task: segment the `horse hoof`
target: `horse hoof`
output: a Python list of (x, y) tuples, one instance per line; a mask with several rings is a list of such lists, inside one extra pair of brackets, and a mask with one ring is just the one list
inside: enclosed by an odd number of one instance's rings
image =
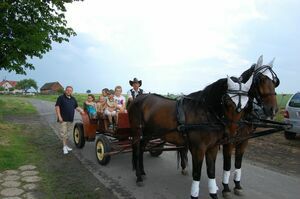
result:
[(139, 187), (143, 187), (144, 185), (143, 181), (138, 181), (140, 182), (136, 182), (137, 186)]
[(234, 194), (238, 196), (243, 196), (244, 195), (243, 190), (244, 189), (240, 189), (234, 188)]
[(182, 175), (187, 176), (188, 175), (188, 171), (186, 170), (182, 170), (181, 173)]
[(212, 199), (218, 199), (217, 194), (209, 194)]
[(229, 191), (222, 191), (222, 194), (223, 198), (228, 199), (233, 198), (231, 196), (231, 192)]

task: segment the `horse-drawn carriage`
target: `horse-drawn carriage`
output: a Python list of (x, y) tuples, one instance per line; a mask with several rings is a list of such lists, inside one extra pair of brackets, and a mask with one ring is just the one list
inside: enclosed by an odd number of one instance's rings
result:
[[(94, 142), (96, 139), (96, 157), (99, 164), (104, 165), (108, 164), (110, 160), (112, 155), (123, 153), (127, 153), (132, 151), (131, 147), (132, 141), (130, 134), (130, 126), (127, 111), (122, 113), (118, 113), (117, 127), (110, 129), (107, 126), (108, 121), (106, 117), (100, 116), (96, 119), (91, 119), (87, 113), (81, 114), (81, 122), (77, 122), (74, 127), (73, 133), (73, 137), (74, 143), (77, 148), (82, 148), (85, 146), (85, 142)], [(169, 150), (168, 151), (181, 149), (177, 147), (168, 143), (166, 143), (159, 139), (152, 139), (148, 144), (145, 151), (149, 151), (152, 157), (157, 157), (161, 155), (163, 151)]]
[[(282, 123), (259, 118), (252, 114), (254, 110), (252, 104), (255, 103), (262, 108), (264, 113), (269, 117), (273, 117), (278, 110), (275, 89), (279, 84), (279, 80), (272, 69), (273, 61), (266, 65), (262, 65), (262, 56), (256, 63), (243, 73), (240, 78), (228, 78), (221, 79), (207, 86), (204, 90), (192, 93), (177, 100), (173, 100), (155, 94), (145, 95), (136, 98), (128, 109), (128, 113), (119, 114), (118, 128), (110, 131), (105, 128), (105, 119), (90, 120), (86, 114), (82, 116), (82, 123), (76, 123), (74, 130), (74, 144), (81, 149), (86, 141), (95, 141), (97, 131), (99, 135), (96, 141), (96, 152), (99, 163), (104, 165), (108, 163), (111, 155), (123, 152), (132, 152), (132, 160), (133, 166), (136, 171), (137, 185), (141, 185), (145, 174), (143, 162), (143, 152), (148, 151), (155, 156), (159, 156), (164, 150), (176, 150), (180, 153), (182, 170), (186, 167), (186, 160), (188, 149), (191, 153), (193, 169), (193, 181), (191, 187), (191, 198), (198, 198), (202, 163), (206, 159), (209, 193), (211, 198), (217, 199), (217, 187), (215, 175), (215, 165), (217, 153), (220, 145), (222, 145), (224, 158), (223, 167), (223, 197), (230, 195), (229, 180), (231, 165), (231, 155), (235, 147), (234, 193), (240, 194), (243, 190), (240, 184), (241, 178), (241, 166), (248, 139), (266, 135), (284, 130), (286, 125)], [(266, 129), (255, 134), (255, 129), (259, 127)], [(167, 143), (172, 143), (170, 148), (165, 147)]]

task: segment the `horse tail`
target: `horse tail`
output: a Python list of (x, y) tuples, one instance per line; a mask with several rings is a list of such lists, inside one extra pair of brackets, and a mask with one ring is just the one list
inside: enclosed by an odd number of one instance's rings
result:
[(188, 164), (188, 149), (186, 145), (183, 151), (183, 157), (181, 158), (184, 158), (184, 161), (187, 168)]
[(182, 169), (185, 169), (188, 165), (188, 149), (186, 146), (182, 149), (177, 150), (177, 169), (179, 169), (179, 164), (181, 165)]

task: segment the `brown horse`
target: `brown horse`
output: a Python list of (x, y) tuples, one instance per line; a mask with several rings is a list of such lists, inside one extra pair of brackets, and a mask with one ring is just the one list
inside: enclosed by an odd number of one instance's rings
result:
[[(249, 91), (249, 100), (250, 104), (244, 114), (243, 119), (248, 120), (254, 120), (248, 117), (253, 117), (253, 113), (254, 109), (251, 102), (254, 102), (263, 109), (266, 116), (273, 118), (275, 114), (278, 110), (275, 89), (279, 84), (279, 80), (277, 76), (272, 69), (274, 59), (267, 65), (263, 65), (263, 60), (262, 55), (255, 64), (241, 75), (242, 82), (246, 82), (254, 73), (253, 82)], [(224, 188), (222, 192), (224, 197), (229, 198), (230, 196), (229, 181), (231, 165), (231, 155), (234, 148), (235, 148), (235, 161), (234, 182), (235, 184), (234, 193), (238, 195), (242, 195), (242, 188), (240, 184), (241, 177), (241, 173), (242, 159), (249, 140), (245, 140), (239, 143), (223, 145), (223, 155), (224, 159), (223, 166), (223, 178), (222, 183)], [(252, 125), (242, 125), (238, 131), (237, 136), (241, 137), (245, 136), (249, 134), (255, 130)]]
[(148, 140), (156, 138), (160, 138), (177, 146), (187, 146), (192, 154), (193, 172), (193, 181), (191, 191), (191, 198), (198, 198), (202, 163), (205, 155), (206, 159), (209, 193), (212, 198), (217, 198), (217, 189), (215, 178), (215, 164), (218, 148), (218, 141), (227, 136), (234, 136), (238, 127), (238, 122), (243, 114), (243, 110), (246, 106), (248, 101), (247, 93), (252, 83), (252, 78), (245, 84), (239, 82), (237, 83), (228, 77), (227, 79), (221, 79), (208, 86), (202, 91), (196, 92), (184, 97), (179, 102), (155, 94), (141, 95), (134, 100), (129, 107), (128, 111), (133, 140), (132, 145), (133, 152), (132, 157), (133, 168), (136, 170), (137, 181), (137, 185), (142, 185), (142, 177), (145, 173), (143, 163), (143, 153)]

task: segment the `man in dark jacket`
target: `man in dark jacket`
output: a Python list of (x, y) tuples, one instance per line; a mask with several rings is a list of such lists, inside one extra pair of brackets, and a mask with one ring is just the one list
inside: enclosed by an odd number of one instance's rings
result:
[(144, 93), (143, 89), (140, 88), (140, 87), (142, 84), (142, 80), (137, 80), (139, 79), (135, 78), (131, 81), (130, 79), (129, 83), (132, 87), (133, 88), (129, 90), (127, 94), (128, 96), (128, 103), (129, 103), (139, 95)]

